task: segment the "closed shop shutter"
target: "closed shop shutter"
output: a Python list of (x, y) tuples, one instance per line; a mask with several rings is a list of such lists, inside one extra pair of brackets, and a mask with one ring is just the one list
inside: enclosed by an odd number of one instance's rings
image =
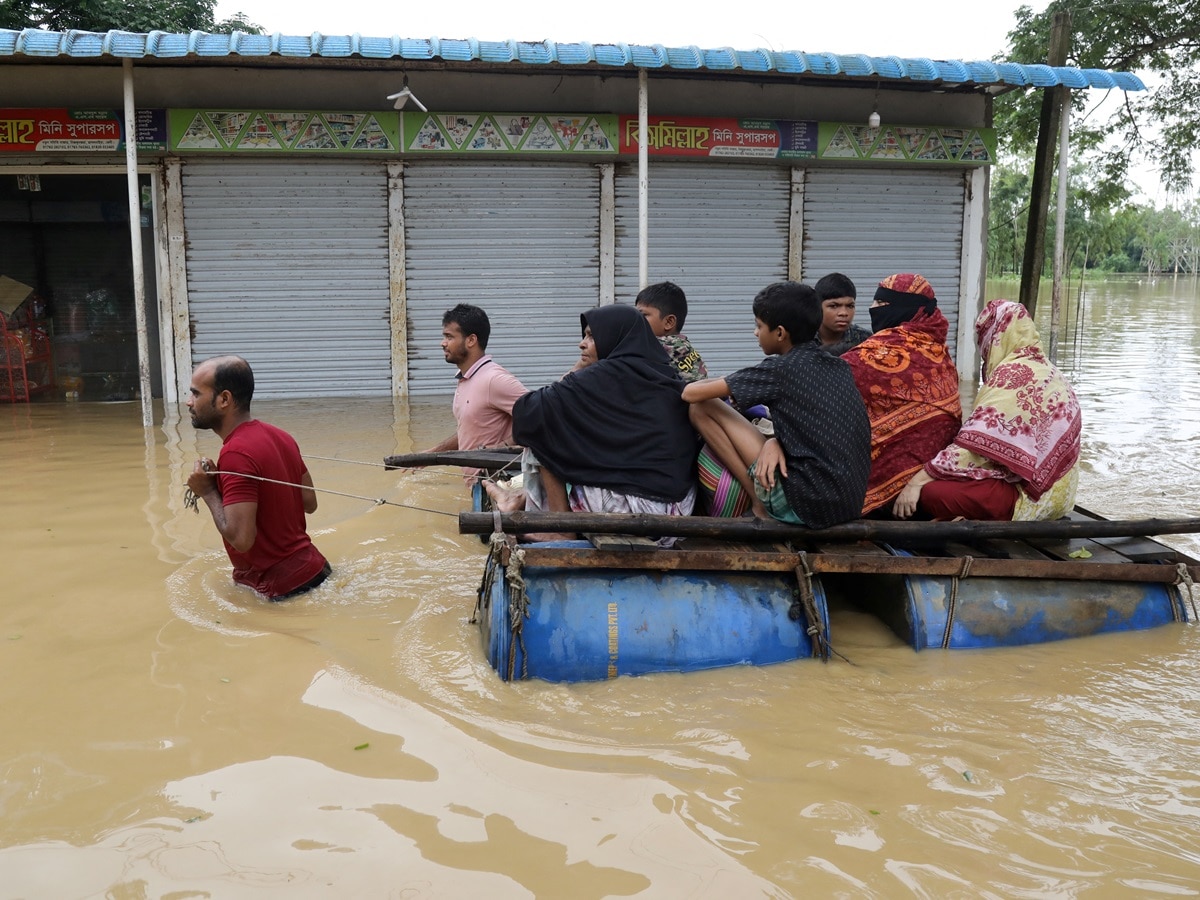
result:
[[(762, 357), (753, 334), (752, 297), (767, 284), (786, 279), (790, 192), (789, 168), (707, 163), (662, 163), (651, 160), (649, 169), (648, 282), (674, 281), (687, 293), (689, 312), (683, 329), (703, 358), (710, 375), (719, 376), (758, 362)], [(624, 164), (616, 170), (616, 299), (631, 304), (638, 293), (638, 178), (636, 165)]]
[(855, 323), (870, 328), (869, 308), (878, 282), (891, 273), (919, 272), (933, 285), (940, 308), (950, 322), (948, 343), (953, 354), (955, 347), (961, 274), (965, 181), (961, 171), (867, 170), (808, 169), (804, 197), (803, 280), (812, 285), (823, 275), (837, 271), (849, 276), (859, 290)]
[(391, 345), (389, 315), (387, 172), (383, 163), (352, 160), (186, 161), (182, 168), (188, 292), (194, 362), (229, 352), (247, 357), (256, 372), (256, 397), (387, 396), (391, 390)]
[(479, 306), (487, 312), (493, 329), (487, 351), (532, 389), (558, 379), (577, 360), (581, 312), (597, 305), (599, 294), (599, 171), (588, 165), (488, 162), (418, 162), (406, 165), (404, 173), (405, 248), (410, 392), (415, 396), (453, 392), (455, 369), (446, 363), (440, 347), (443, 313), (461, 301)]

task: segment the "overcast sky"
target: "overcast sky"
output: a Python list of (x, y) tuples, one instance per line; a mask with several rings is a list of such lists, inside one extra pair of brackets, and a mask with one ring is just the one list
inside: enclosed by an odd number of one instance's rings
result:
[[(1018, 3), (1008, 0), (988, 3), (957, 0), (831, 0), (824, 2), (756, 0), (725, 4), (669, 2), (662, 0), (611, 0), (601, 3), (582, 3), (569, 0), (448, 0), (408, 3), (377, 0), (220, 0), (215, 7), (218, 21), (240, 11), (267, 31), (384, 36), (536, 40), (647, 43), (681, 46), (757, 48), (949, 59), (988, 59), (1004, 50)], [(1035, 10), (1045, 9), (1048, 0), (1028, 0)]]

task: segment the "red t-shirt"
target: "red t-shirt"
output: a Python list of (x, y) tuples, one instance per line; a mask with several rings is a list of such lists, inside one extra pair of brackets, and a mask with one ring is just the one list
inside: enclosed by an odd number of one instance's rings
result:
[(223, 505), (227, 506), (242, 502), (257, 502), (256, 539), (248, 552), (242, 554), (225, 541), (225, 548), (233, 566), (233, 579), (268, 597), (277, 597), (296, 589), (315, 577), (327, 562), (307, 536), (302, 494), (297, 485), (307, 471), (295, 440), (283, 430), (259, 420), (248, 420), (237, 427), (225, 438), (218, 462), (220, 471), (259, 476), (252, 478), (224, 474), (218, 476)]

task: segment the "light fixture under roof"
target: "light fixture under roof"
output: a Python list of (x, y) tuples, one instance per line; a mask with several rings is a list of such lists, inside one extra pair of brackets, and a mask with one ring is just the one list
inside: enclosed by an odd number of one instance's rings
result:
[(402, 110), (410, 100), (414, 105), (423, 112), (428, 112), (426, 107), (413, 93), (409, 87), (408, 78), (407, 74), (404, 74), (402, 89), (398, 92), (387, 96), (386, 99), (394, 101), (394, 109)]

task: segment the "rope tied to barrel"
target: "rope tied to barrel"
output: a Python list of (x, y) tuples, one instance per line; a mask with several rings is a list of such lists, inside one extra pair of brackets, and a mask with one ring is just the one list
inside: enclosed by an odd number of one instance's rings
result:
[[(244, 473), (221, 470), (205, 466), (207, 474), (233, 476), (328, 494), (369, 502), (376, 506), (390, 506), (456, 517), (456, 513), (387, 500), (383, 497), (374, 498), (356, 494), (280, 480)], [(184, 493), (184, 506), (191, 509), (198, 514), (199, 497), (188, 487)]]
[(803, 617), (813, 656), (818, 656), (824, 661), (828, 661), (832, 649), (825, 637), (825, 633), (817, 609), (813, 584), (813, 573), (805, 551), (798, 551), (797, 556), (799, 563), (794, 569), (798, 585), (798, 589), (789, 612), (789, 618), (794, 621), (799, 621)]
[(1188, 602), (1191, 608), (1191, 622), (1200, 621), (1200, 610), (1198, 610), (1197, 601), (1194, 588), (1194, 582), (1189, 568), (1186, 563), (1180, 562), (1176, 566), (1177, 576), (1175, 585), (1180, 587), (1181, 600), (1183, 593), (1182, 587), (1186, 587)]
[(507, 681), (513, 681), (516, 651), (519, 644), (522, 660), (521, 676), (523, 680), (528, 678), (528, 657), (523, 636), (524, 620), (529, 617), (529, 600), (526, 583), (523, 576), (522, 569), (525, 557), (525, 550), (514, 545), (510, 545), (509, 559), (505, 574), (509, 598), (510, 640), (507, 669)]
[(505, 536), (501, 533), (495, 532), (491, 535), (488, 554), (486, 559), (482, 578), (477, 593), (477, 601), (467, 624), (478, 624), (480, 613), (490, 605), (490, 597), (495, 584), (496, 574), (503, 565), (503, 551), (505, 544)]
[(956, 575), (952, 576), (950, 593), (947, 602), (947, 611), (945, 627), (941, 645), (941, 649), (949, 649), (951, 635), (957, 609), (957, 604), (960, 581), (968, 577), (973, 563), (973, 557), (969, 555), (961, 558), (960, 570)]

